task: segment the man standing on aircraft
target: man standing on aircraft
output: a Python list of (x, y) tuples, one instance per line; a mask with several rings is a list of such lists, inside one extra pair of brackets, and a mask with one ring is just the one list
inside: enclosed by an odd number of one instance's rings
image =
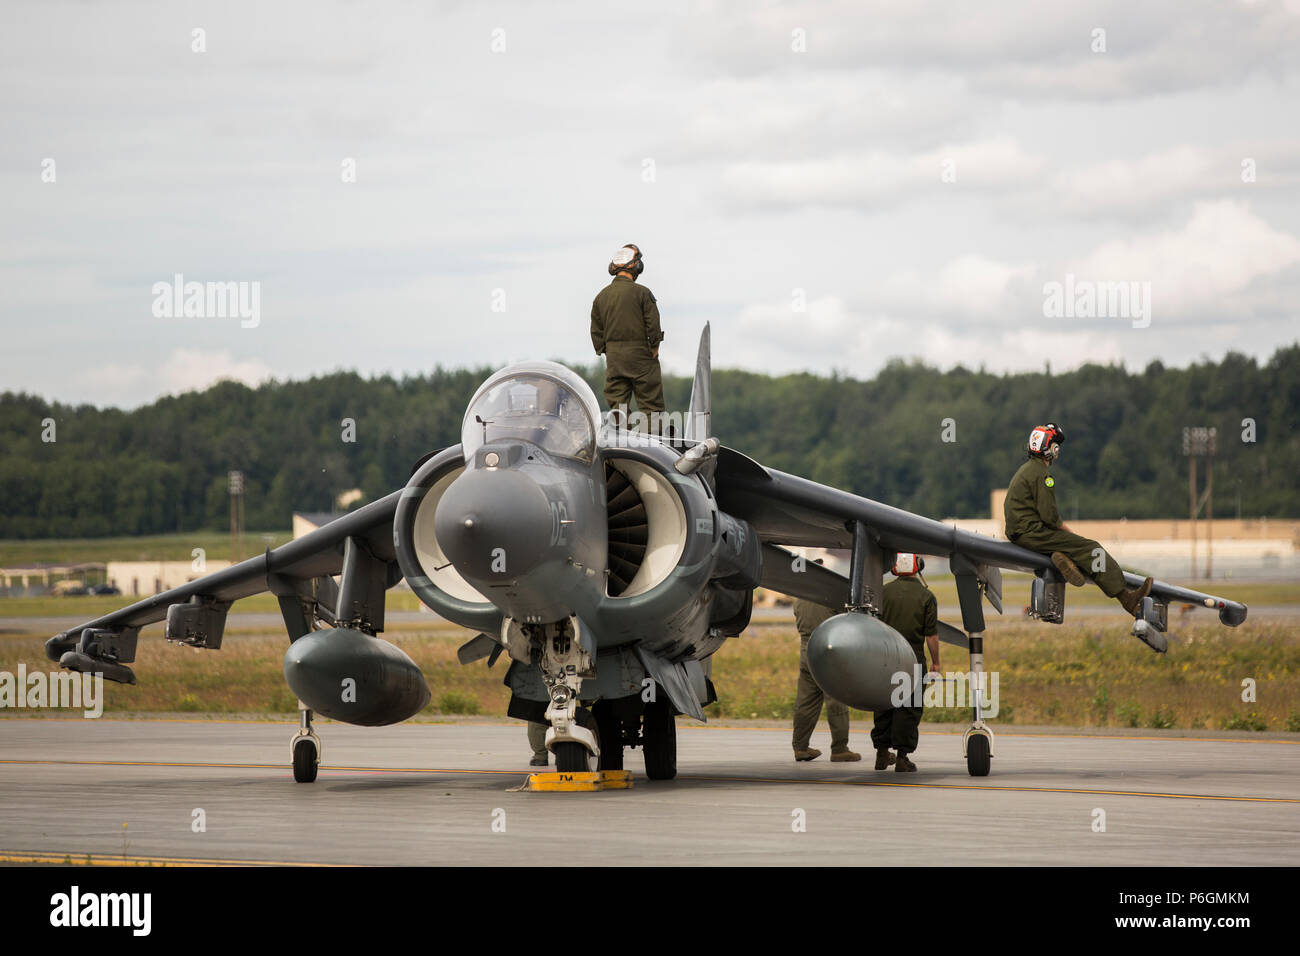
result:
[[(932, 662), (930, 670), (937, 674), (939, 670), (937, 599), (919, 578), (925, 562), (917, 554), (899, 553), (891, 571), (897, 577), (882, 588), (881, 620), (900, 633), (909, 643), (921, 668), (925, 666), (924, 648), (928, 646)], [(900, 772), (915, 772), (917, 768), (907, 755), (916, 750), (919, 742), (919, 725), (923, 710), (921, 699), (922, 688), (916, 687), (913, 705), (875, 712), (872, 739), (876, 752), (875, 770), (885, 770), (895, 760), (889, 748), (897, 750), (895, 771)]]
[(832, 738), (831, 760), (835, 762), (860, 761), (861, 755), (849, 750), (849, 711), (846, 705), (826, 697), (811, 675), (808, 663), (808, 645), (811, 634), (822, 622), (838, 612), (828, 607), (801, 599), (794, 602), (794, 614), (801, 641), (799, 673), (793, 723), (793, 748), (796, 761), (810, 761), (821, 755), (821, 750), (810, 747), (811, 737), (822, 711), (824, 701)]
[(627, 244), (618, 249), (608, 265), (608, 273), (615, 278), (594, 299), (591, 314), (591, 340), (596, 353), (606, 356), (605, 396), (611, 410), (620, 409), (625, 424), (631, 399), (635, 396), (638, 411), (647, 416), (664, 411), (665, 406), (662, 388), (659, 349), (663, 336), (655, 297), (648, 288), (636, 282), (643, 270), (642, 253), (635, 244)]
[(1139, 613), (1142, 599), (1149, 594), (1153, 581), (1149, 576), (1137, 589), (1126, 588), (1121, 566), (1097, 542), (1073, 533), (1060, 519), (1054, 492), (1055, 479), (1049, 473), (1051, 465), (1059, 458), (1064, 436), (1063, 430), (1053, 422), (1032, 429), (1026, 448), (1029, 457), (1012, 478), (1004, 502), (1005, 533), (1009, 541), (1048, 556), (1063, 578), (1072, 585), (1082, 587), (1089, 578), (1109, 597), (1116, 598), (1128, 613), (1135, 616)]

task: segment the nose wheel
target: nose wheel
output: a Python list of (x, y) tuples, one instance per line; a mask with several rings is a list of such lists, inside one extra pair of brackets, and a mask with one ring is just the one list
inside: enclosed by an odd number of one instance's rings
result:
[(291, 741), (291, 753), (294, 778), (297, 783), (310, 783), (316, 780), (322, 752), (321, 741), (314, 731), (311, 723), (312, 711), (300, 703), (300, 728)]

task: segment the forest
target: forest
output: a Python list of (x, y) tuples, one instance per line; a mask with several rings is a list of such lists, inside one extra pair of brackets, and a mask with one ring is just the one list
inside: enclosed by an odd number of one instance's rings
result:
[[(714, 431), (721, 442), (771, 466), (935, 518), (987, 516), (990, 489), (1004, 487), (1024, 457), (1024, 443), (1032, 425), (1055, 420), (1067, 434), (1057, 471), (1058, 499), (1064, 519), (1187, 517), (1188, 487), (1183, 428), (1216, 427), (1215, 517), (1296, 517), (1300, 510), (1300, 440), (1295, 425), (1300, 406), (1300, 343), (1277, 351), (1265, 364), (1237, 353), (1177, 369), (1153, 361), (1140, 371), (1090, 364), (1071, 371), (1000, 374), (959, 367), (943, 372), (918, 362), (893, 361), (871, 380), (809, 374), (769, 375), (721, 368), (713, 375)], [(287, 529), (293, 511), (329, 511), (340, 492), (359, 487), (365, 496), (352, 508), (403, 486), (414, 463), (428, 452), (458, 442), (464, 406), (490, 369), (436, 369), (418, 376), (366, 378), (348, 371), (252, 387), (229, 381), (130, 410), (60, 404), (30, 394), (0, 394), (0, 538), (93, 537), (223, 529), (229, 522), (228, 471), (245, 473), (245, 527), (251, 530)], [(689, 378), (665, 376), (667, 408), (684, 411), (691, 391)], [(577, 369), (600, 395), (603, 371), (595, 366)]]

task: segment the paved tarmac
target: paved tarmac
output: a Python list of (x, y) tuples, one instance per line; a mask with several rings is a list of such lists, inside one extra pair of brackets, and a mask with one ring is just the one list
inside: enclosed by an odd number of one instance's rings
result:
[[(1009, 727), (999, 733), (990, 777), (968, 777), (958, 737), (942, 726), (922, 735), (916, 775), (873, 771), (869, 763), (793, 762), (786, 728), (697, 725), (679, 718), (679, 777), (670, 783), (645, 780), (639, 752), (629, 751), (627, 766), (638, 775), (633, 790), (592, 793), (512, 793), (528, 773), (525, 729), (515, 722), (408, 723), (382, 729), (319, 722), (326, 757), (317, 783), (295, 784), (288, 765), (293, 724), (250, 721), (9, 718), (0, 720), (0, 862), (51, 859), (294, 862), (352, 864), (661, 864), (889, 865), (912, 864), (1254, 865), (1300, 863), (1300, 740), (1024, 733)], [(865, 729), (855, 724), (854, 745), (869, 752)], [(829, 751), (823, 725), (813, 743)], [(196, 833), (199, 809), (207, 830)]]

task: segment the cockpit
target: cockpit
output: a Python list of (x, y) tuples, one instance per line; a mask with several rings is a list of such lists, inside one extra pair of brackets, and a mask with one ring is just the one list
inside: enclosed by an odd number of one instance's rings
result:
[(479, 388), (469, 405), (462, 428), (463, 451), (468, 461), (482, 445), (502, 440), (520, 440), (532, 443), (551, 455), (591, 462), (595, 453), (596, 422), (599, 418), (599, 407), (594, 394), (585, 381), (564, 366), (550, 362), (529, 362), (511, 366), (496, 373)]

